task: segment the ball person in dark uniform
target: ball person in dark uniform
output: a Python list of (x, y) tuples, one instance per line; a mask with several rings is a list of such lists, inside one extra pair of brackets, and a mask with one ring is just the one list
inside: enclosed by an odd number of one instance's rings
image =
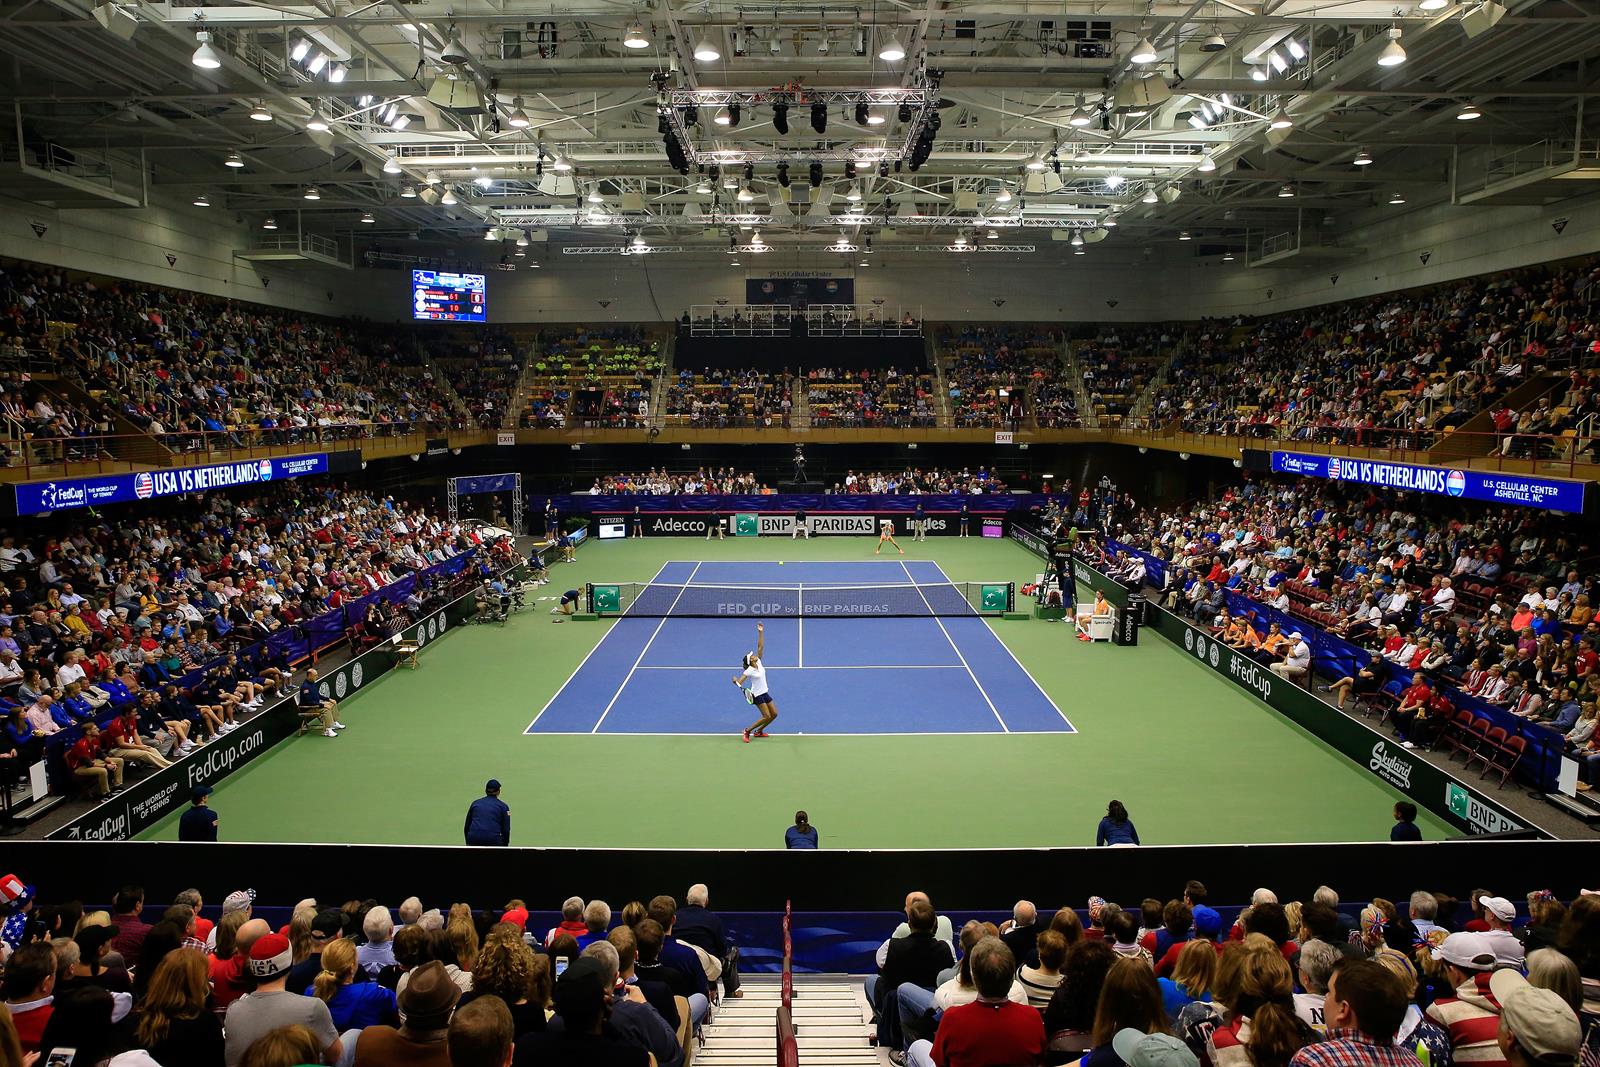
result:
[(466, 845), (506, 847), (510, 842), (510, 809), (499, 797), (501, 785), (497, 779), (490, 779), (485, 785), (485, 794), (470, 805), (465, 819), (464, 836)]
[(198, 785), (191, 792), (191, 807), (180, 816), (179, 833), (179, 841), (208, 842), (218, 842), (218, 814), (209, 807), (208, 801), (213, 789), (206, 785)]

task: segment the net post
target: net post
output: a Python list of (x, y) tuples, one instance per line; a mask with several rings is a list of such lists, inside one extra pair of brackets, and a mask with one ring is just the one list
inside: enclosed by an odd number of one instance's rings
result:
[(599, 614), (595, 608), (593, 597), (593, 592), (594, 586), (592, 582), (586, 582), (583, 590), (585, 603), (588, 613), (593, 614)]

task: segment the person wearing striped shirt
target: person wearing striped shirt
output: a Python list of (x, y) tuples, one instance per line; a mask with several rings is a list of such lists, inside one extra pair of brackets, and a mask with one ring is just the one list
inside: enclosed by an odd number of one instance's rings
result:
[(1443, 1027), (1450, 1036), (1453, 1063), (1462, 1067), (1507, 1067), (1507, 1062), (1497, 1040), (1500, 1018), (1500, 1006), (1489, 985), (1496, 958), (1493, 945), (1479, 933), (1461, 931), (1449, 935), (1433, 952), (1434, 958), (1445, 964), (1445, 971), (1454, 990), (1452, 995), (1437, 999), (1426, 1011), (1426, 1017)]
[(1018, 978), (1027, 996), (1029, 1005), (1041, 1011), (1047, 1007), (1062, 979), (1061, 968), (1064, 964), (1068, 948), (1065, 936), (1056, 930), (1047, 929), (1040, 932), (1035, 940), (1038, 965), (1032, 966), (1025, 963), (1020, 968)]
[(1303, 1046), (1292, 1056), (1289, 1067), (1420, 1067), (1421, 1061), (1411, 1049), (1396, 1046), (1396, 1036), (1406, 1013), (1407, 1000), (1399, 978), (1386, 968), (1371, 960), (1341, 959), (1329, 980), (1325, 1005), (1327, 1027), (1325, 1040)]

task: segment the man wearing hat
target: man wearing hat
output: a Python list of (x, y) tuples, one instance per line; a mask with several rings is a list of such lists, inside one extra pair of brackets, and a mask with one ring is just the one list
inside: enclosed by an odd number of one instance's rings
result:
[(1183, 1041), (1166, 1033), (1147, 1034), (1133, 1028), (1124, 1028), (1113, 1035), (1112, 1048), (1127, 1067), (1198, 1067), (1199, 1060)]
[[(553, 998), (556, 1011), (562, 1021), (561, 1028), (519, 1035), (513, 1062), (514, 1067), (543, 1067), (547, 1065), (583, 1065), (587, 1067), (646, 1067), (651, 1056), (645, 1049), (618, 1039), (607, 1027), (612, 1005), (609, 991), (605, 985), (605, 967), (598, 959), (581, 957), (571, 963), (555, 984)], [(358, 1061), (356, 1067), (366, 1067)]]
[(398, 998), (403, 1024), (398, 1030), (388, 1026), (371, 1026), (361, 1031), (354, 1058), (354, 1067), (452, 1067), (447, 1042), (450, 1019), (462, 991), (439, 961), (431, 961), (410, 971), (407, 985)]
[(1400, 978), (1384, 966), (1371, 960), (1341, 959), (1330, 978), (1325, 1003), (1326, 1034), (1323, 1041), (1303, 1046), (1290, 1061), (1290, 1067), (1419, 1067), (1420, 1061), (1413, 1051), (1394, 1044), (1410, 1003)]
[(1274, 673), (1296, 684), (1304, 685), (1309, 678), (1311, 662), (1311, 651), (1301, 632), (1297, 631), (1290, 634), (1285, 646), (1284, 660), (1270, 665), (1269, 669)]
[(292, 964), (292, 950), (287, 938), (278, 933), (267, 933), (256, 939), (250, 949), (248, 968), (256, 983), (255, 990), (228, 1006), (225, 1017), (225, 1067), (238, 1067), (250, 1046), (262, 1036), (282, 1026), (299, 1025), (306, 1027), (323, 1050), (323, 1063), (336, 1063), (343, 1052), (340, 1037), (333, 1024), (327, 1004), (319, 998), (302, 996), (285, 990)]
[(1560, 996), (1551, 990), (1534, 987), (1516, 970), (1504, 969), (1494, 972), (1490, 986), (1502, 1008), (1496, 1042), (1509, 1067), (1572, 1067), (1577, 1063), (1581, 1044), (1580, 1022), (1573, 1010)]
[(499, 797), (501, 785), (497, 779), (490, 779), (485, 785), (485, 795), (477, 799), (469, 806), (464, 825), (465, 844), (469, 845), (492, 846), (508, 846), (510, 841), (510, 809)]
[(14, 950), (20, 946), (26, 926), (28, 913), (32, 910), (37, 890), (36, 886), (24, 883), (13, 873), (0, 878), (0, 903), (8, 909), (8, 914), (0, 928), (0, 939), (9, 949)]
[(1463, 931), (1452, 933), (1432, 951), (1434, 959), (1445, 964), (1445, 972), (1454, 990), (1452, 995), (1437, 999), (1426, 1010), (1426, 1017), (1447, 1030), (1456, 1062), (1499, 1063), (1499, 1057), (1494, 1051), (1499, 1023), (1500, 1003), (1491, 993), (1490, 976), (1496, 961), (1494, 946), (1479, 933)]
[(209, 808), (208, 799), (213, 791), (212, 787), (205, 785), (197, 785), (191, 792), (191, 807), (181, 815), (179, 826), (179, 841), (218, 842), (218, 817), (215, 811)]
[(1511, 901), (1503, 897), (1483, 897), (1480, 902), (1484, 910), (1485, 921), (1489, 929), (1481, 933), (1491, 946), (1495, 954), (1497, 967), (1509, 967), (1519, 970), (1524, 966), (1525, 946), (1512, 932), (1512, 925), (1516, 916), (1516, 910)]

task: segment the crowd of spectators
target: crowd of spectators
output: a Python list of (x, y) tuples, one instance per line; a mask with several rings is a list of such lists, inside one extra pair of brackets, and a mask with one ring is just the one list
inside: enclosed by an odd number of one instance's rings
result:
[(742, 473), (730, 468), (707, 470), (703, 467), (688, 473), (673, 473), (664, 469), (651, 468), (648, 472), (624, 473), (597, 478), (589, 492), (596, 495), (767, 494), (773, 492), (751, 472)]
[(54, 268), (9, 264), (0, 269), (0, 337), (11, 350), (53, 355), (53, 369), (97, 396), (104, 410), (88, 413), (95, 420), (119, 416), (178, 451), (400, 432), (452, 424), (453, 415), (441, 389), (426, 373), (415, 373), (414, 343), (405, 331), (344, 320), (333, 320), (123, 281), (70, 275)]
[(990, 1067), (1030, 1064), (1145, 1067), (1445, 1067), (1480, 1063), (1497, 1067), (1573, 1067), (1600, 1052), (1600, 895), (1585, 893), (1567, 905), (1545, 889), (1526, 894), (1526, 909), (1482, 887), (1465, 898), (1420, 889), (1404, 900), (1346, 904), (1332, 886), (1319, 886), (1308, 900), (1283, 902), (1270, 888), (1260, 888), (1230, 924), (1200, 881), (1191, 880), (1171, 899), (1148, 898), (1123, 905), (1092, 895), (1083, 909), (1066, 906), (1051, 913), (1024, 899), (999, 924), (974, 917), (959, 929), (920, 891), (907, 895), (903, 921), (877, 949), (878, 969), (865, 986), (876, 1017), (878, 1042), (895, 1064)]
[(0, 939), (5, 1007), (0, 1009), (0, 1067), (42, 1067), (75, 1049), (74, 1067), (291, 1067), (318, 1064), (352, 1067), (492, 1067), (587, 1064), (604, 1067), (684, 1067), (702, 1024), (722, 997), (740, 997), (738, 954), (703, 885), (691, 886), (681, 907), (671, 895), (630, 902), (615, 915), (605, 901), (566, 900), (561, 923), (547, 931), (530, 923), (528, 904), (517, 898), (489, 910), (458, 903), (441, 912), (411, 896), (393, 909), (373, 899), (298, 903), (286, 923), (274, 928), (248, 889), (228, 893), (218, 913), (192, 888), (163, 909), (134, 884), (119, 890), (108, 913), (7, 877), (0, 890), (8, 918)]
[(751, 369), (741, 370), (714, 369), (696, 372), (683, 367), (667, 387), (664, 414), (682, 421), (690, 426), (712, 428), (789, 426), (792, 403), (791, 391), (796, 379), (786, 372), (775, 373)]
[(890, 368), (853, 371), (815, 367), (804, 374), (812, 427), (925, 427), (935, 425), (937, 402), (933, 377), (928, 371), (908, 371)]
[(1172, 331), (1162, 329), (1128, 330), (1115, 326), (1105, 326), (1096, 331), (1094, 337), (1075, 345), (1075, 355), (1093, 414), (1120, 418), (1129, 415), (1140, 396), (1150, 384), (1175, 339)]
[[(1427, 509), (1361, 488), (1304, 483), (1248, 482), (1215, 500), (1166, 513), (1143, 511), (1129, 519), (1119, 538), (1168, 562), (1164, 596), (1169, 604), (1214, 628), (1225, 642), (1282, 668), (1301, 643), (1275, 625), (1262, 634), (1250, 620), (1226, 617), (1225, 592), (1237, 592), (1370, 650), (1370, 663), (1348, 675), (1324, 678), (1322, 688), (1339, 707), (1363, 698), (1384, 704), (1379, 691), (1401, 671), (1412, 674), (1412, 685), (1386, 714), (1407, 744), (1432, 743), (1445, 724), (1435, 700), (1459, 691), (1565, 734), (1565, 746), (1581, 763), (1585, 789), (1600, 780), (1600, 740), (1593, 734), (1600, 695), (1600, 625), (1595, 618), (1600, 588), (1594, 567), (1595, 546), (1586, 528), (1523, 508)], [(1279, 671), (1302, 685), (1313, 683), (1310, 661)]]
[[(54, 532), (0, 533), (0, 781), (14, 777), (45, 754), (48, 740), (61, 733), (69, 741), (111, 711), (132, 713), (124, 731), (108, 727), (101, 739), (66, 750), (65, 765), (47, 764), (58, 792), (83, 785), (102, 795), (116, 789), (122, 776), (118, 749), (154, 748), (156, 757), (135, 760), (153, 768), (232, 728), (239, 715), (261, 706), (265, 694), (286, 689), (291, 666), (284, 655), (260, 644), (302, 621), (333, 611), (483, 542), (477, 533), (439, 518), (430, 508), (330, 484), (280, 483), (246, 499), (220, 492), (177, 503), (161, 515), (122, 511), (88, 516)], [(423, 581), (404, 602), (374, 604), (366, 617), (345, 619), (344, 637), (377, 639), (406, 625), (431, 592)]]
[(113, 429), (106, 413), (93, 411), (52, 393), (40, 383), (29, 380), (20, 373), (0, 371), (0, 415), (3, 419), (3, 430), (0, 434), (0, 455), (8, 467), (22, 463), (43, 464), (94, 460), (107, 455), (105, 438)]
[(1061, 337), (1035, 328), (970, 325), (962, 327), (945, 327), (940, 336), (941, 348), (953, 357), (946, 371), (947, 389), (956, 426), (1019, 429), (1028, 413), (1027, 395), (1033, 390), (1036, 404), (1041, 391), (1049, 400), (1051, 417), (1062, 416), (1063, 395), (1071, 392), (1062, 384)]
[(1152, 401), (1156, 418), (1176, 421), (1187, 432), (1424, 449), (1537, 371), (1575, 366), (1590, 356), (1600, 336), (1600, 325), (1575, 294), (1589, 291), (1597, 275), (1594, 263), (1534, 267), (1455, 282), (1425, 290), (1353, 301), (1257, 319), (1208, 322), (1190, 333), (1187, 348)]
[(646, 334), (640, 326), (576, 327), (557, 333), (540, 332), (535, 341), (528, 407), (522, 416), (522, 426), (533, 428), (562, 428), (572, 422), (589, 427), (642, 427), (649, 422), (651, 392), (662, 367), (659, 339)]
[(1583, 454), (1594, 456), (1597, 444), (1596, 414), (1600, 411), (1600, 387), (1596, 383), (1594, 366), (1572, 369), (1564, 385), (1537, 398), (1519, 410), (1504, 402), (1492, 407), (1490, 413), (1497, 436), (1496, 451), (1503, 455), (1530, 458), (1569, 458)]
[(513, 392), (522, 370), (517, 341), (510, 334), (494, 331), (465, 330), (435, 338), (431, 337), (426, 342), (429, 353), (443, 370), (450, 385), (461, 401), (468, 419), (479, 428), (498, 428), (511, 405)]
[(1008, 492), (1008, 485), (997, 475), (980, 464), (976, 469), (965, 467), (960, 470), (907, 468), (896, 471), (850, 471), (828, 491), (832, 494), (868, 494), (891, 495), (965, 493), (975, 495)]

